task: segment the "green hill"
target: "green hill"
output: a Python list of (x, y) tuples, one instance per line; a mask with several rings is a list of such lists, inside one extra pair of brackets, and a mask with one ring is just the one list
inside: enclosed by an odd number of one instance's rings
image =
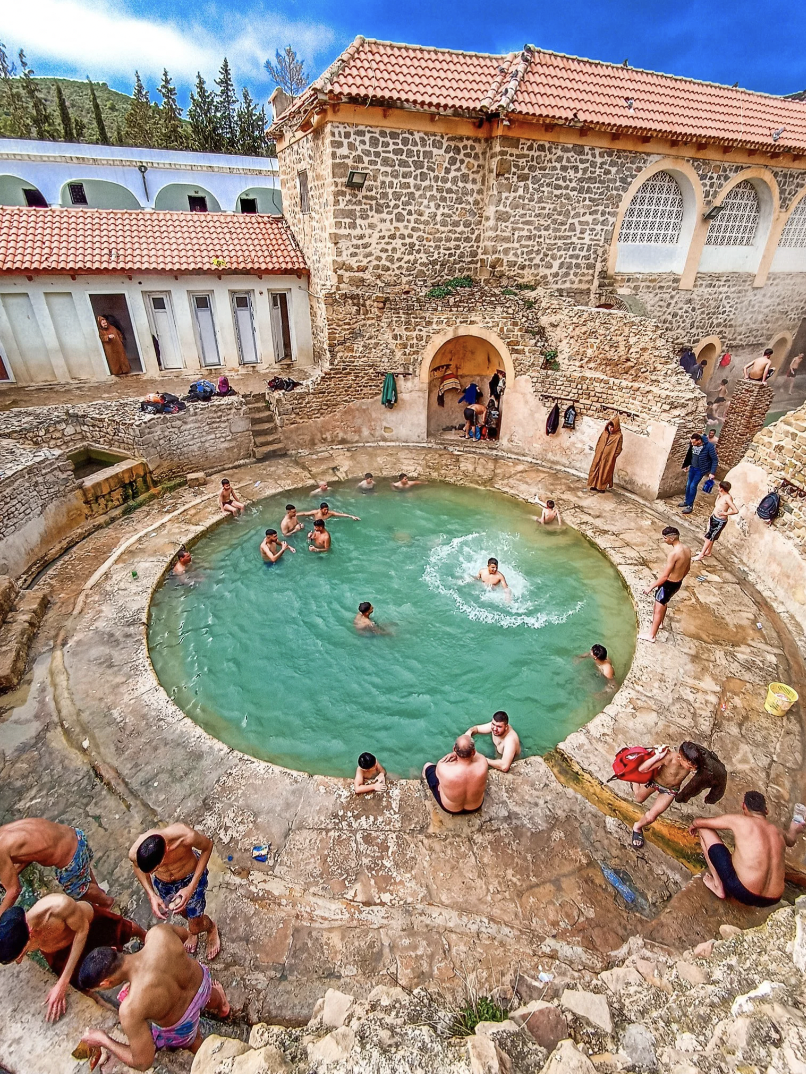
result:
[[(60, 130), (56, 98), (56, 82), (60, 84), (73, 118), (80, 118), (85, 126), (85, 141), (92, 142), (96, 140), (96, 131), (88, 83), (84, 81), (49, 77), (35, 77), (35, 81)], [(94, 88), (110, 138), (114, 140), (118, 122), (122, 126), (131, 101), (128, 95), (109, 88), (105, 82), (93, 82)], [(8, 123), (9, 117), (7, 108), (4, 101), (0, 108), (0, 134), (7, 137), (12, 133)]]

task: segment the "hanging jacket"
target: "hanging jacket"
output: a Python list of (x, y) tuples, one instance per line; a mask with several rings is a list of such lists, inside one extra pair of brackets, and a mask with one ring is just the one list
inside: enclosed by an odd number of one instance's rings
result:
[(566, 409), (563, 420), (563, 428), (575, 429), (575, 425), (577, 413), (573, 403)]
[(480, 390), (475, 382), (472, 382), (465, 390), (458, 400), (460, 404), (464, 402), (468, 405), (472, 405), (476, 403), (480, 395)]
[(550, 435), (554, 434), (558, 431), (560, 420), (559, 404), (556, 401), (548, 416), (546, 424), (546, 435)]
[(711, 751), (701, 745), (693, 743), (698, 753), (698, 766), (697, 770), (676, 795), (675, 799), (678, 804), (685, 804), (708, 788), (708, 793), (705, 799), (705, 804), (712, 805), (716, 803), (723, 797), (726, 788), (727, 774), (725, 767), (718, 757)]
[(395, 379), (393, 373), (386, 373), (382, 390), (381, 401), (382, 405), (391, 410), (398, 401), (398, 396)]

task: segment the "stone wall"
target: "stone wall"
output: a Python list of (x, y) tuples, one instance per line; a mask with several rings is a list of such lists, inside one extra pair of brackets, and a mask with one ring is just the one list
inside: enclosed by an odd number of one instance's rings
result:
[(776, 530), (782, 533), (806, 556), (806, 405), (790, 413), (757, 434), (744, 461), (749, 465), (756, 465), (763, 469), (777, 489), (784, 482), (780, 490), (781, 500), (781, 512), (774, 524)]
[(723, 469), (729, 469), (742, 459), (756, 434), (763, 428), (765, 418), (773, 399), (773, 390), (771, 386), (759, 382), (741, 379), (737, 381), (734, 390), (719, 438), (718, 449), (720, 464)]

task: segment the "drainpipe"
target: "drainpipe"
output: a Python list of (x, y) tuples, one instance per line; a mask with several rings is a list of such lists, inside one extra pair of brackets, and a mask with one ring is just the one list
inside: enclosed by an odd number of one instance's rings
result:
[(146, 202), (150, 201), (146, 178), (146, 174), (148, 167), (143, 164), (138, 165), (138, 170), (141, 174), (145, 194)]

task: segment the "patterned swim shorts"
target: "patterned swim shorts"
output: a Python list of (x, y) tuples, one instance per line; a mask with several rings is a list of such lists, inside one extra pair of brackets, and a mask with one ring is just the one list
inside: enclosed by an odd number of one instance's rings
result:
[[(208, 871), (206, 867), (201, 876), (197, 887), (187, 905), (181, 914), (189, 920), (202, 916), (206, 909), (206, 892), (208, 884)], [(173, 881), (163, 881), (153, 874), (151, 879), (155, 891), (166, 906), (178, 895), (180, 891), (189, 885), (193, 878), (193, 873), (184, 878)]]
[(86, 893), (92, 881), (90, 869), (94, 854), (89, 846), (84, 832), (80, 829), (74, 829), (77, 837), (78, 843), (74, 856), (68, 865), (62, 869), (55, 869), (56, 878), (65, 894), (75, 899), (81, 899)]

